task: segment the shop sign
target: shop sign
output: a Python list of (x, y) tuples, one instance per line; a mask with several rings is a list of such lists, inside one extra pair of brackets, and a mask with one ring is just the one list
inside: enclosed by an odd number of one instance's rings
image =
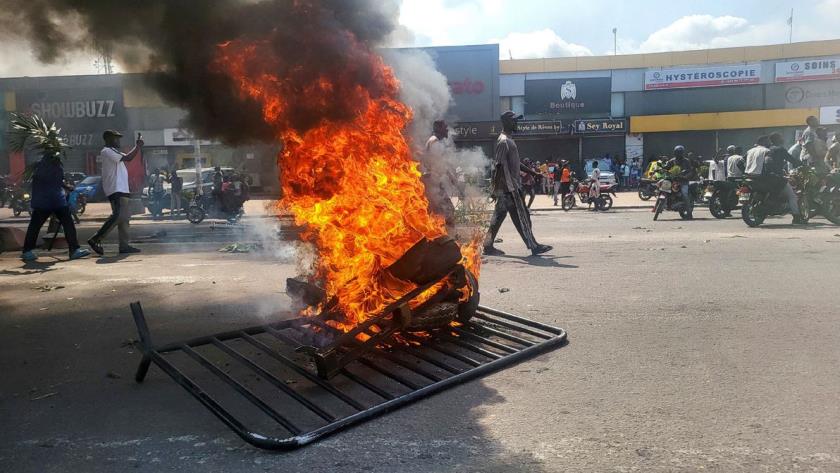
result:
[(688, 68), (651, 69), (645, 72), (645, 90), (652, 90), (690, 88), (711, 87), (752, 84), (760, 84), (761, 72), (761, 63), (743, 64)]
[(776, 71), (775, 82), (790, 82), (814, 80), (828, 80), (840, 78), (840, 58), (835, 57), (812, 60), (808, 60), (785, 62), (776, 64)]
[(563, 123), (560, 121), (522, 121), (517, 123), (517, 134), (522, 135), (551, 135), (568, 134), (569, 131), (563, 127)]
[(525, 80), (525, 115), (563, 115), (580, 116), (584, 114), (609, 114), (611, 105), (611, 78), (585, 78), (581, 79), (559, 79)]
[(840, 124), (840, 106), (830, 106), (826, 107), (820, 107), (820, 125), (836, 125)]
[(22, 111), (38, 115), (48, 122), (54, 122), (65, 134), (73, 136), (73, 146), (85, 146), (100, 143), (91, 137), (107, 129), (124, 129), (126, 122), (126, 116), (122, 98), (122, 91), (118, 88), (103, 87), (103, 88), (55, 89), (22, 89), (15, 92), (18, 108)]
[(624, 134), (627, 130), (627, 123), (625, 119), (599, 119), (597, 120), (577, 120), (574, 124), (574, 132), (577, 134)]
[[(171, 128), (167, 128), (163, 130), (163, 142), (164, 146), (195, 146), (195, 139), (190, 131), (181, 129)], [(202, 146), (207, 146), (219, 144), (219, 142), (207, 140), (198, 140), (198, 143)]]

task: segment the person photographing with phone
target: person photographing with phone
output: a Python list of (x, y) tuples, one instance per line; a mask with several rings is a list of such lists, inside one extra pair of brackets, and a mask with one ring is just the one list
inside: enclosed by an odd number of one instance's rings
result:
[(107, 130), (102, 134), (106, 146), (99, 152), (102, 165), (102, 187), (111, 205), (112, 213), (96, 234), (87, 241), (93, 251), (102, 256), (104, 252), (101, 243), (114, 227), (118, 227), (119, 241), (119, 254), (125, 254), (139, 253), (140, 250), (129, 245), (130, 196), (129, 186), (128, 171), (125, 163), (133, 160), (140, 152), (144, 144), (141, 133), (138, 134), (135, 146), (132, 150), (125, 154), (120, 151), (120, 138), (124, 135), (114, 130)]

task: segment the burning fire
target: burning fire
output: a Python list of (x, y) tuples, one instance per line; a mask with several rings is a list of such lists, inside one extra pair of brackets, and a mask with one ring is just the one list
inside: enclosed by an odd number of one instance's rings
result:
[[(296, 223), (304, 228), (302, 239), (317, 246), (317, 276), (323, 283), (328, 299), (335, 299), (347, 322), (339, 327), (346, 331), (382, 310), (385, 306), (415, 288), (415, 284), (392, 277), (385, 269), (423, 238), (431, 240), (446, 234), (444, 219), (430, 212), (419, 170), (404, 132), (412, 117), (412, 111), (398, 100), (399, 84), (392, 71), (382, 59), (348, 33), (343, 37), (323, 40), (347, 42), (344, 49), (354, 53), (343, 65), (347, 73), (336, 76), (319, 75), (317, 80), (301, 81), (298, 73), (307, 65), (295, 66), (272, 54), (270, 41), (235, 40), (220, 45), (215, 65), (234, 80), (244, 98), (255, 100), (261, 105), (264, 120), (274, 128), (284, 147), (278, 158), (283, 197), (279, 205), (293, 214)], [(477, 275), (480, 258), (478, 242), (462, 248), (465, 266)], [(303, 129), (295, 123), (297, 111), (319, 117)], [(352, 112), (343, 117), (329, 116), (332, 109)], [(366, 85), (360, 85), (359, 75), (366, 77)], [(425, 295), (430, 296), (439, 288), (430, 288)]]

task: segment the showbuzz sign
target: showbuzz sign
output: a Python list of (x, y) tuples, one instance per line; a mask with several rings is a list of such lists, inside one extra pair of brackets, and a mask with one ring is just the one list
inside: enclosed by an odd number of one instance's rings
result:
[(645, 90), (676, 89), (685, 88), (713, 87), (734, 85), (755, 84), (760, 83), (761, 73), (761, 63), (741, 64), (703, 67), (685, 68), (650, 69), (645, 74)]
[(840, 57), (829, 57), (819, 59), (778, 63), (776, 65), (776, 82), (792, 82), (814, 80), (828, 80), (840, 78)]

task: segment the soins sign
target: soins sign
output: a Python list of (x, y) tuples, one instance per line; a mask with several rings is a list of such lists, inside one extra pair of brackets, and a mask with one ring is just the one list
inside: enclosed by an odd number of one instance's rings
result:
[(779, 63), (776, 64), (776, 82), (789, 82), (815, 80), (827, 80), (840, 78), (840, 58), (835, 57), (816, 60), (798, 61)]

